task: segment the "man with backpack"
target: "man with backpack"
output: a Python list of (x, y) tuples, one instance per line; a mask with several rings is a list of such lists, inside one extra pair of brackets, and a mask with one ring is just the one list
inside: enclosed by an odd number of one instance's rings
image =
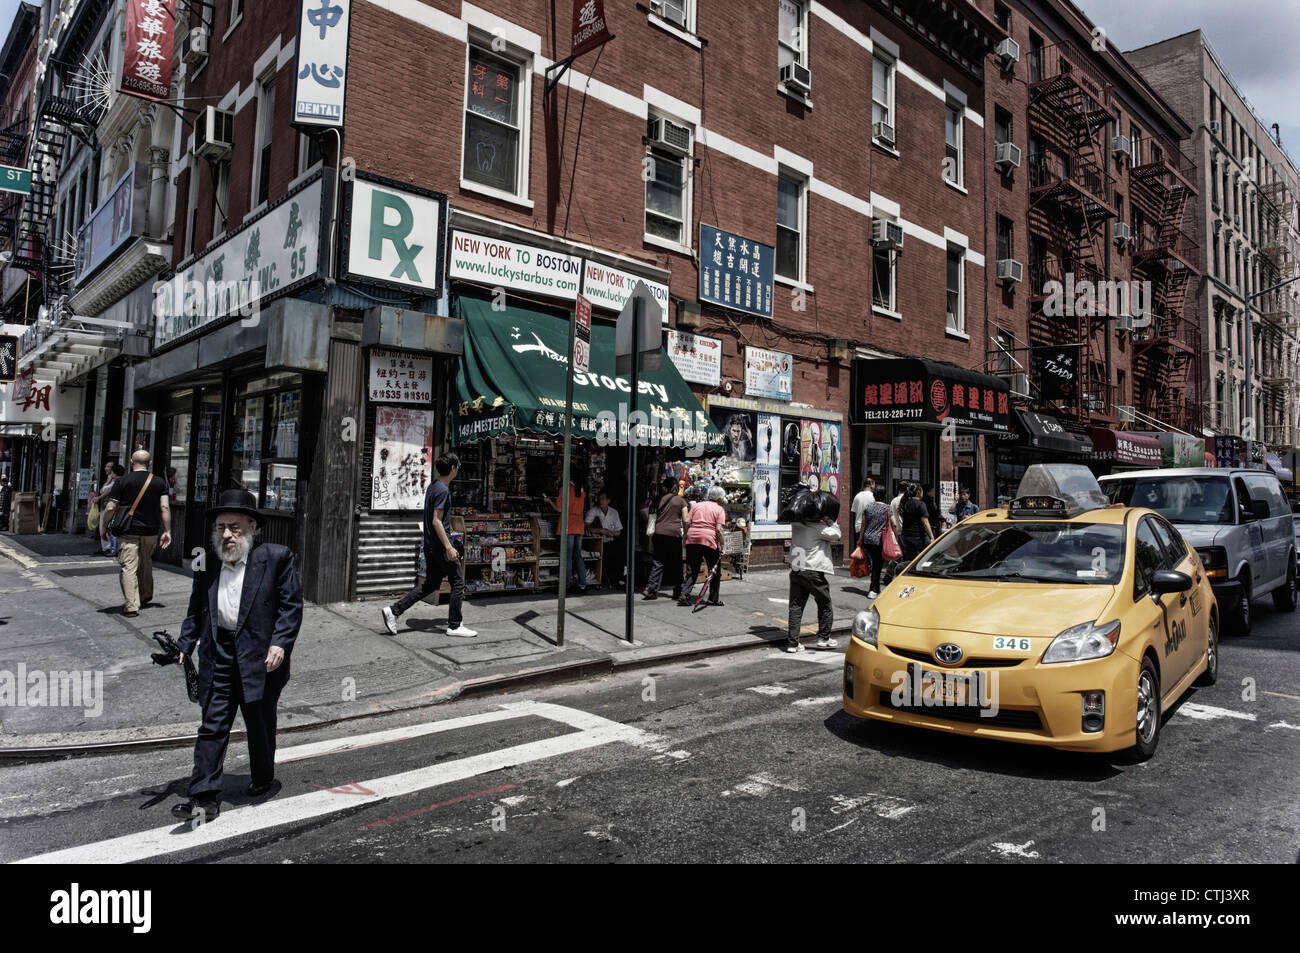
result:
[(117, 557), (121, 570), (121, 586), (124, 598), (123, 615), (129, 618), (137, 617), (141, 608), (151, 601), (153, 593), (152, 555), (157, 546), (165, 549), (171, 545), (171, 516), (166, 480), (149, 472), (151, 456), (148, 451), (140, 450), (131, 455), (132, 473), (116, 480), (100, 521), (100, 536), (102, 544), (107, 544), (110, 532), (117, 537)]

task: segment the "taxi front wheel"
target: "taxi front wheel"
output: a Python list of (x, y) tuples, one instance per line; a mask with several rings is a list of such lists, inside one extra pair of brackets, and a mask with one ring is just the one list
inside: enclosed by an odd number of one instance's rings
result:
[(1159, 678), (1154, 664), (1149, 657), (1143, 659), (1138, 678), (1136, 706), (1136, 744), (1127, 750), (1125, 760), (1134, 763), (1146, 761), (1153, 756), (1157, 748), (1160, 731), (1160, 707)]
[(1218, 625), (1215, 617), (1211, 615), (1208, 625), (1207, 654), (1206, 667), (1203, 673), (1195, 680), (1195, 685), (1204, 687), (1212, 685), (1217, 681), (1219, 657), (1218, 632)]

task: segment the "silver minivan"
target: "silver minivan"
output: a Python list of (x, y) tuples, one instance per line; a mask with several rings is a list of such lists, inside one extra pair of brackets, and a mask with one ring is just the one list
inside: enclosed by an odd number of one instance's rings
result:
[(1269, 592), (1278, 611), (1294, 611), (1296, 604), (1296, 546), (1290, 508), (1277, 477), (1266, 471), (1231, 468), (1188, 468), (1133, 471), (1099, 477), (1099, 484), (1112, 502), (1152, 508), (1170, 520), (1200, 556), (1215, 593), (1221, 616), (1228, 627), (1242, 635), (1249, 634), (1251, 623), (1250, 601)]

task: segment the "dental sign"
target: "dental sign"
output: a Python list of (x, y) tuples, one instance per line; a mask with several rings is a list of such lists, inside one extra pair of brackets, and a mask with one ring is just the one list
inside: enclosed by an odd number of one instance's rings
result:
[(350, 23), (350, 0), (300, 0), (298, 20), (297, 51), (295, 69), (292, 125), (313, 129), (342, 128), (344, 121)]
[(439, 193), (398, 186), (388, 180), (359, 175), (352, 183), (349, 202), (346, 274), (351, 279), (406, 290), (415, 290), (432, 297), (441, 296), (444, 255), (443, 240), (447, 198)]

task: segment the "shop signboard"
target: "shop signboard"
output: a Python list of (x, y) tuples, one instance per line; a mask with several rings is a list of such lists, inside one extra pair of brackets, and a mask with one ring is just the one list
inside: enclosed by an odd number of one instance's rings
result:
[(430, 297), (440, 297), (445, 256), (443, 246), (447, 201), (443, 194), (408, 186), (376, 176), (359, 174), (351, 184), (347, 199), (344, 278), (408, 291), (417, 290)]
[(752, 396), (788, 401), (792, 399), (792, 391), (794, 358), (791, 354), (748, 346), (745, 350), (745, 385), (746, 393)]
[(582, 259), (577, 256), (461, 231), (453, 231), (448, 261), (448, 277), (508, 288), (517, 289), (569, 301), (576, 300), (582, 278)]
[(1035, 374), (1044, 401), (1070, 401), (1076, 397), (1078, 374), (1078, 359), (1081, 345), (1068, 345), (1063, 347), (1035, 347), (1032, 352), (1032, 361)]
[(176, 0), (128, 0), (126, 6), (124, 56), (120, 91), (129, 95), (150, 100), (167, 100), (171, 89), (175, 26)]
[(316, 130), (343, 127), (347, 84), (350, 24), (350, 0), (300, 0), (298, 16), (297, 48), (295, 64), (292, 126)]
[(1008, 387), (1004, 380), (944, 363), (915, 358), (857, 359), (852, 368), (853, 392), (850, 408), (855, 423), (901, 424), (939, 427), (951, 425), (964, 430), (994, 434), (1012, 433)]
[(147, 187), (136, 190), (135, 183), (137, 167), (133, 166), (118, 181), (105, 200), (90, 216), (78, 231), (73, 278), (76, 285), (133, 237), (142, 233), (147, 199)]
[(1162, 451), (1162, 467), (1178, 468), (1203, 467), (1205, 463), (1205, 440), (1180, 433), (1160, 433), (1158, 436)]
[(154, 286), (155, 348), (163, 348), (224, 319), (237, 315), (254, 325), (259, 307), (317, 278), (321, 262), (321, 213), (324, 193), (323, 177), (319, 172), (270, 208), (202, 253), (183, 262), (172, 278)]
[(378, 403), (411, 403), (427, 405), (433, 402), (434, 375), (432, 358), (413, 353), (379, 348), (372, 348), (369, 354), (369, 400)]
[(723, 348), (723, 340), (668, 328), (666, 344), (667, 353), (684, 380), (713, 387), (720, 386)]
[(375, 408), (374, 446), (372, 466), (371, 509), (383, 511), (420, 511), (423, 507), (425, 493), (433, 476), (432, 457), (434, 414), (432, 410), (380, 406)]
[(699, 227), (700, 239), (699, 302), (745, 312), (760, 317), (771, 318), (775, 252), (773, 247), (701, 223)]
[(1244, 452), (1244, 442), (1237, 436), (1215, 436), (1213, 442), (1213, 451), (1217, 467), (1229, 468), (1238, 466)]
[(667, 325), (670, 301), (669, 290), (666, 284), (649, 280), (631, 272), (613, 268), (600, 262), (586, 258), (583, 271), (583, 295), (589, 299), (593, 306), (620, 312), (639, 281), (643, 282), (662, 309), (662, 324)]

